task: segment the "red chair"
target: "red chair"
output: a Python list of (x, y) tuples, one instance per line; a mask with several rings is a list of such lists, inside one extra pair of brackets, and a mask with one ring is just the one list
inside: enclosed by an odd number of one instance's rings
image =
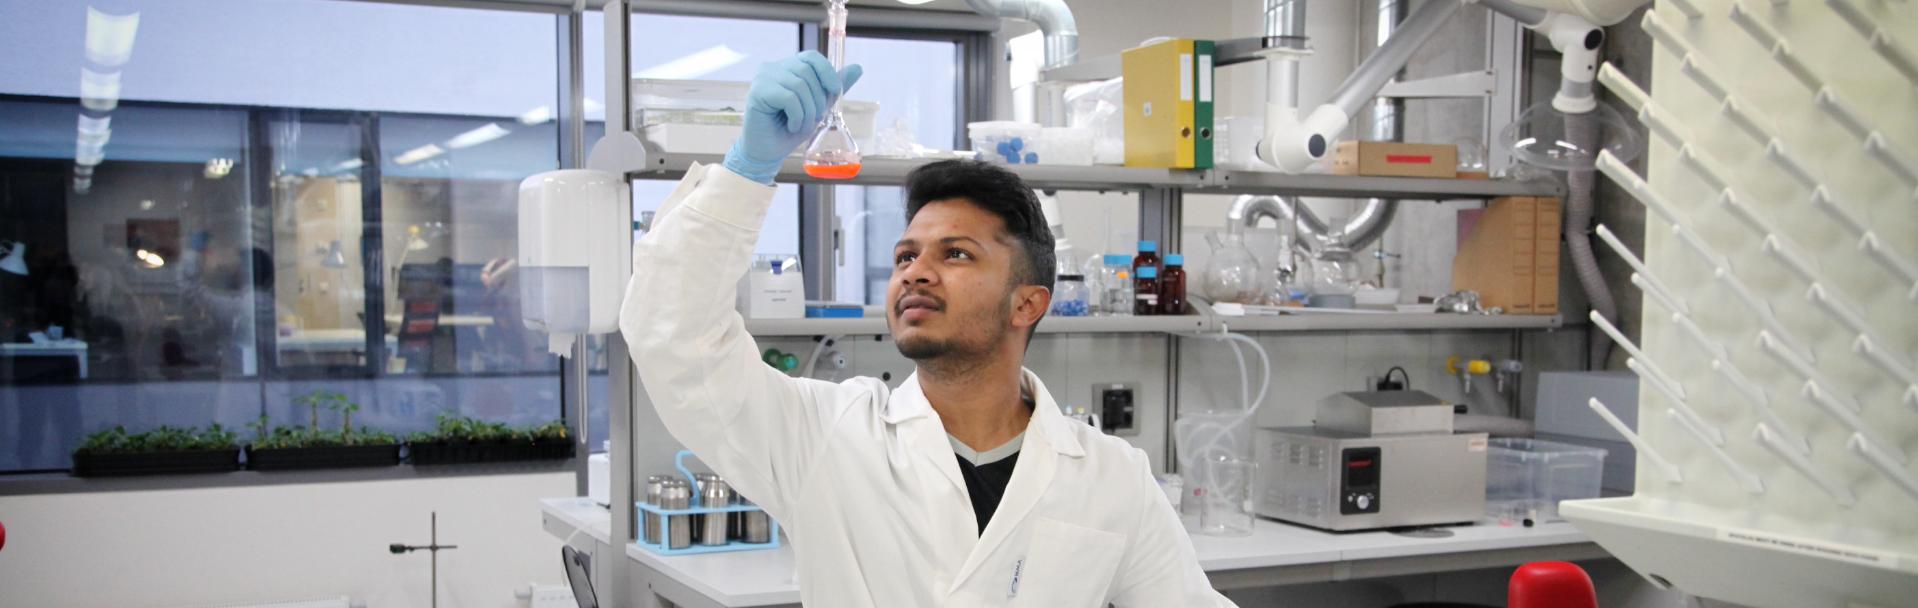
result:
[(1566, 562), (1534, 562), (1520, 566), (1509, 580), (1507, 608), (1598, 608), (1593, 582), (1584, 570), (1577, 565)]

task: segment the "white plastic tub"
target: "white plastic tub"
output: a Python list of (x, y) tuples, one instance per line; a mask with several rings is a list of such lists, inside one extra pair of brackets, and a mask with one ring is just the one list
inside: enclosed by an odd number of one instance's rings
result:
[(1604, 459), (1607, 453), (1602, 449), (1535, 439), (1500, 438), (1489, 441), (1486, 483), (1486, 507), (1488, 515), (1498, 519), (1530, 519), (1536, 522), (1559, 521), (1558, 506), (1560, 501), (1596, 498), (1600, 495)]

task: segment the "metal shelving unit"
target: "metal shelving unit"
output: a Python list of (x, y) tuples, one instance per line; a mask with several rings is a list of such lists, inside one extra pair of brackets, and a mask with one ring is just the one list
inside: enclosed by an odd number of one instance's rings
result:
[[(1394, 331), (1465, 330), (1529, 330), (1554, 329), (1563, 325), (1562, 317), (1555, 315), (1468, 315), (1433, 313), (1340, 314), (1330, 313), (1243, 317), (1218, 316), (1202, 308), (1196, 314), (1177, 316), (1078, 317), (1048, 317), (1037, 326), (1039, 334), (1104, 334), (1234, 332)], [(754, 336), (771, 337), (834, 335), (883, 335), (888, 333), (885, 318), (868, 317), (856, 319), (746, 319), (746, 330)]]
[(1212, 316), (1213, 330), (1225, 330), (1237, 332), (1385, 331), (1458, 330), (1525, 330), (1554, 329), (1563, 325), (1562, 317), (1555, 315), (1470, 315), (1443, 313), (1383, 313), (1379, 314), (1304, 314), (1273, 316), (1250, 316), (1246, 317)]
[[(1009, 169), (1021, 176), (1028, 184), (1040, 189), (1130, 191), (1177, 188), (1196, 193), (1238, 193), (1357, 198), (1389, 198), (1434, 200), (1512, 196), (1561, 196), (1563, 187), (1553, 181), (1518, 181), (1319, 175), (1315, 174), (1294, 175), (1272, 172), (1229, 170), (1187, 170), (1132, 168), (1115, 166), (1007, 165)], [(936, 159), (897, 159), (867, 158), (858, 178), (830, 183), (862, 185), (901, 185), (909, 171)], [(678, 179), (694, 164), (718, 164), (723, 155), (648, 151), (648, 169), (636, 174), (645, 178)], [(803, 173), (802, 160), (794, 156), (785, 162), (775, 180), (784, 183), (825, 183)]]

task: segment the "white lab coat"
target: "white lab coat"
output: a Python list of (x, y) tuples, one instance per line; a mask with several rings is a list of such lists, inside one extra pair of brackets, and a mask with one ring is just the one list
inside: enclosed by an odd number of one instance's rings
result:
[(782, 524), (797, 555), (802, 602), (827, 607), (1040, 606), (1231, 606), (1211, 587), (1175, 514), (1152, 477), (1143, 451), (1065, 417), (1035, 374), (1024, 374), (1036, 404), (1012, 478), (987, 528), (981, 534), (943, 424), (911, 376), (896, 390), (869, 376), (838, 383), (791, 378), (764, 364), (734, 305), (737, 280), (747, 267), (774, 190), (715, 166), (695, 166), (662, 206), (650, 233), (638, 242), (620, 325), (647, 394), (670, 432)]

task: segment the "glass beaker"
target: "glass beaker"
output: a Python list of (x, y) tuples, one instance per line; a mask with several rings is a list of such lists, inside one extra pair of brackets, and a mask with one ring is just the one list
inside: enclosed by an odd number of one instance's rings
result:
[[(819, 179), (838, 180), (853, 179), (861, 171), (862, 163), (858, 147), (839, 109), (838, 101), (835, 97), (832, 108), (816, 133), (805, 154), (804, 169), (808, 175)], [(828, 57), (835, 71), (843, 72), (845, 61), (844, 55), (847, 15), (846, 0), (831, 0), (828, 7), (827, 29), (828, 37)]]
[(1199, 533), (1215, 536), (1245, 536), (1251, 534), (1254, 520), (1252, 488), (1257, 469), (1255, 461), (1220, 456), (1203, 461), (1196, 481), (1199, 491), (1194, 495), (1200, 502)]
[(1355, 304), (1353, 295), (1361, 282), (1362, 270), (1359, 261), (1352, 251), (1343, 247), (1328, 245), (1317, 254), (1312, 262), (1312, 293), (1308, 306), (1322, 308), (1353, 308)]

